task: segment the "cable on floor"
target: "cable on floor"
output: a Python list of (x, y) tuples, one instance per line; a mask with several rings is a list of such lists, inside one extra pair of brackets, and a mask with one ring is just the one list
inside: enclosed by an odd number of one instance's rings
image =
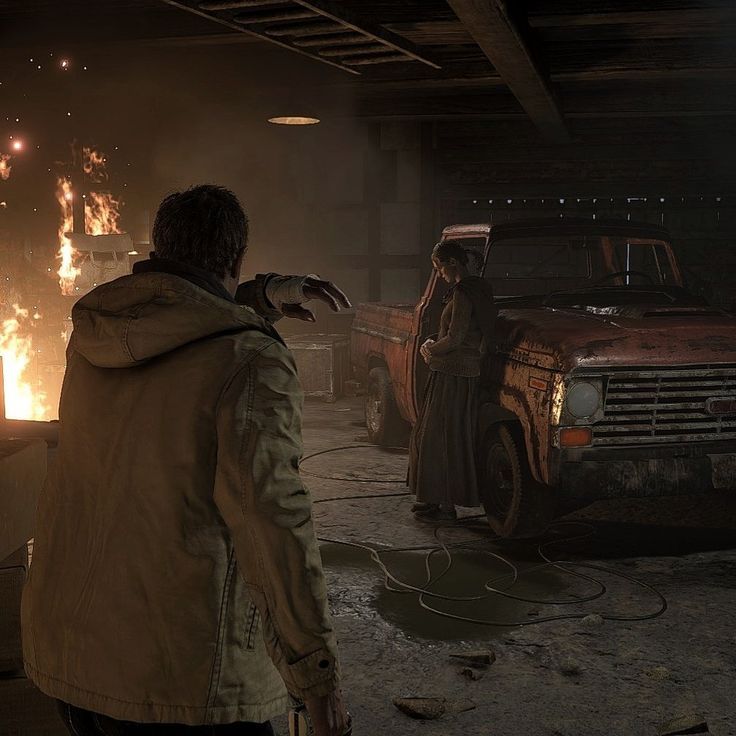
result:
[[(632, 576), (603, 565), (573, 560), (553, 559), (547, 551), (552, 546), (595, 536), (595, 528), (589, 524), (573, 521), (559, 521), (550, 526), (551, 530), (567, 526), (576, 526), (585, 529), (584, 533), (544, 541), (537, 545), (536, 551), (542, 561), (522, 571), (507, 557), (488, 549), (475, 549), (476, 545), (505, 541), (498, 537), (466, 539), (448, 543), (441, 538), (442, 529), (456, 529), (485, 516), (480, 514), (461, 519), (456, 525), (437, 525), (433, 532), (438, 544), (403, 547), (390, 547), (376, 548), (361, 542), (318, 536), (319, 541), (355, 548), (369, 553), (371, 559), (380, 569), (384, 577), (384, 586), (387, 591), (402, 594), (416, 594), (421, 608), (440, 616), (467, 623), (500, 627), (520, 627), (555, 621), (584, 619), (590, 612), (561, 613), (527, 620), (497, 620), (464, 616), (429, 605), (427, 599), (464, 603), (481, 601), (499, 596), (519, 602), (541, 605), (578, 605), (600, 599), (609, 591), (603, 582), (577, 569), (594, 570), (625, 581), (639, 587), (652, 594), (660, 603), (655, 610), (635, 616), (619, 615), (615, 613), (600, 614), (603, 620), (629, 622), (650, 620), (661, 616), (667, 609), (667, 600), (655, 587)], [(457, 596), (440, 593), (432, 588), (449, 573), (454, 564), (453, 549), (470, 549), (487, 555), (508, 568), (508, 572), (483, 582), (485, 593), (471, 596)], [(555, 569), (566, 575), (586, 581), (594, 586), (594, 590), (583, 596), (571, 595), (570, 599), (535, 599), (510, 592), (520, 579), (530, 573), (549, 568)], [(382, 555), (407, 552), (426, 552), (424, 563), (426, 577), (422, 585), (414, 585), (396, 577), (382, 559)], [(414, 495), (408, 492), (340, 496), (315, 500), (314, 504), (344, 501), (402, 497)], [(314, 477), (345, 482), (372, 483), (405, 483), (405, 478), (391, 480), (320, 475), (302, 470), (304, 474)], [(376, 445), (353, 445), (331, 448), (304, 457), (302, 463), (312, 458), (340, 451), (364, 448), (376, 449)], [(432, 558), (441, 552), (447, 560), (441, 573), (435, 576), (432, 570)], [(510, 582), (504, 586), (498, 587), (501, 583), (510, 578)]]

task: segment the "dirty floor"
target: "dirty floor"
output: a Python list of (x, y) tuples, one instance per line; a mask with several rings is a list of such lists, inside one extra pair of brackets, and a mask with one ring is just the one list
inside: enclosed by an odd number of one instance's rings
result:
[[(307, 402), (304, 427), (305, 455), (346, 446), (352, 447), (307, 458), (302, 468), (316, 504), (315, 516), (340, 644), (345, 693), (355, 720), (355, 735), (450, 736), (645, 736), (669, 733), (710, 733), (716, 736), (736, 736), (736, 494), (600, 503), (562, 519), (542, 540), (515, 542), (495, 541), (476, 508), (464, 510), (459, 524), (438, 529), (415, 522), (410, 512), (411, 497), (391, 495), (405, 493), (406, 454), (368, 446), (360, 398), (331, 403)], [(397, 581), (422, 588), (431, 569), (431, 590), (444, 597), (422, 597), (393, 582), (402, 592), (391, 592), (369, 550), (345, 542), (385, 551), (377, 557)], [(397, 698), (440, 698), (418, 704), (444, 712), (437, 720), (414, 720), (392, 705)], [(490, 651), (494, 663), (485, 666), (450, 655)], [(449, 618), (427, 608), (466, 619), (497, 622), (496, 626)], [(286, 734), (285, 721), (275, 723), (279, 736)], [(567, 564), (550, 565), (546, 560), (568, 560)], [(393, 547), (428, 548), (396, 552)], [(324, 502), (345, 495), (359, 498)]]

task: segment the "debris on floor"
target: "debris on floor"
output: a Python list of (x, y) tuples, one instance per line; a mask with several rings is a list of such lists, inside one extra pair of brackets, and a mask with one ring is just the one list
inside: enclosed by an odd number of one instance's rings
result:
[(582, 618), (580, 622), (584, 627), (589, 628), (596, 628), (603, 625), (605, 621), (604, 621), (603, 617), (598, 614), (589, 614)]
[(581, 667), (576, 661), (569, 657), (566, 656), (559, 659), (557, 666), (557, 671), (564, 675), (571, 677), (580, 675), (582, 671)]
[(450, 658), (460, 660), (476, 668), (484, 668), (489, 666), (496, 661), (496, 655), (494, 651), (489, 649), (479, 650), (457, 651), (449, 653)]
[(485, 674), (483, 670), (470, 667), (464, 667), (460, 672), (461, 675), (467, 679), (473, 681), (477, 681), (483, 678)]
[(393, 699), (394, 706), (409, 717), (421, 720), (435, 720), (440, 718), (446, 713), (460, 713), (477, 708), (475, 703), (466, 699), (449, 699), (442, 697), (410, 697), (404, 698), (398, 697)]
[(645, 675), (651, 679), (657, 681), (662, 681), (670, 679), (671, 675), (669, 669), (663, 666), (656, 666), (652, 668), (645, 671)]
[(660, 726), (659, 731), (659, 736), (683, 736), (693, 734), (708, 735), (709, 731), (707, 723), (702, 717), (692, 714), (678, 717)]
[(394, 698), (393, 701), (394, 706), (403, 713), (413, 718), (423, 720), (434, 720), (440, 718), (447, 710), (445, 698)]

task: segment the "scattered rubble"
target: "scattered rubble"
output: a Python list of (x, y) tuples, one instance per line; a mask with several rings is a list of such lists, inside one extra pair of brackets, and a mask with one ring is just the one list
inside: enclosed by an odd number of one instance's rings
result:
[(570, 657), (565, 656), (560, 658), (557, 664), (557, 671), (566, 676), (577, 676), (582, 673), (582, 669), (578, 663)]
[(602, 626), (605, 622), (602, 616), (598, 614), (590, 614), (582, 618), (580, 622), (584, 627), (589, 628), (596, 628)]
[(409, 717), (421, 720), (435, 720), (440, 718), (446, 713), (460, 713), (477, 708), (475, 703), (466, 699), (449, 699), (442, 697), (410, 697), (404, 698), (398, 697), (393, 699), (394, 706)]
[(461, 671), (461, 675), (467, 679), (473, 681), (477, 681), (483, 678), (485, 673), (481, 669), (477, 669), (472, 667), (464, 667)]
[(700, 716), (693, 714), (690, 714), (678, 717), (664, 724), (660, 727), (658, 732), (659, 736), (683, 736), (693, 734), (701, 734), (705, 735), (709, 734), (707, 722)]
[(462, 660), (466, 663), (477, 668), (484, 668), (489, 666), (496, 661), (496, 655), (494, 651), (489, 649), (473, 650), (452, 652), (448, 655), (454, 659)]
[(412, 718), (423, 720), (435, 720), (441, 717), (447, 711), (446, 698), (414, 698), (393, 698), (393, 704), (398, 710)]
[(645, 671), (645, 675), (651, 679), (658, 681), (662, 681), (670, 679), (671, 675), (669, 669), (663, 666), (657, 666)]

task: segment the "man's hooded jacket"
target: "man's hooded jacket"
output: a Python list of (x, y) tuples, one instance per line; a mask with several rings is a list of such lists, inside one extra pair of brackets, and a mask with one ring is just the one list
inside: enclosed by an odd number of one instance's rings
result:
[[(301, 393), (292, 357), (268, 322), (192, 269), (154, 265), (94, 289), (77, 303), (60, 406), (60, 442), (40, 501), (33, 559), (22, 609), (24, 657), (27, 674), (48, 695), (87, 710), (130, 721), (209, 724), (268, 720), (288, 708), (287, 690), (298, 697), (327, 694), (336, 686), (336, 649), (318, 548), (312, 526), (310, 497), (297, 472), (301, 453)], [(252, 283), (241, 293), (260, 296), (250, 301), (266, 304), (262, 283)]]

